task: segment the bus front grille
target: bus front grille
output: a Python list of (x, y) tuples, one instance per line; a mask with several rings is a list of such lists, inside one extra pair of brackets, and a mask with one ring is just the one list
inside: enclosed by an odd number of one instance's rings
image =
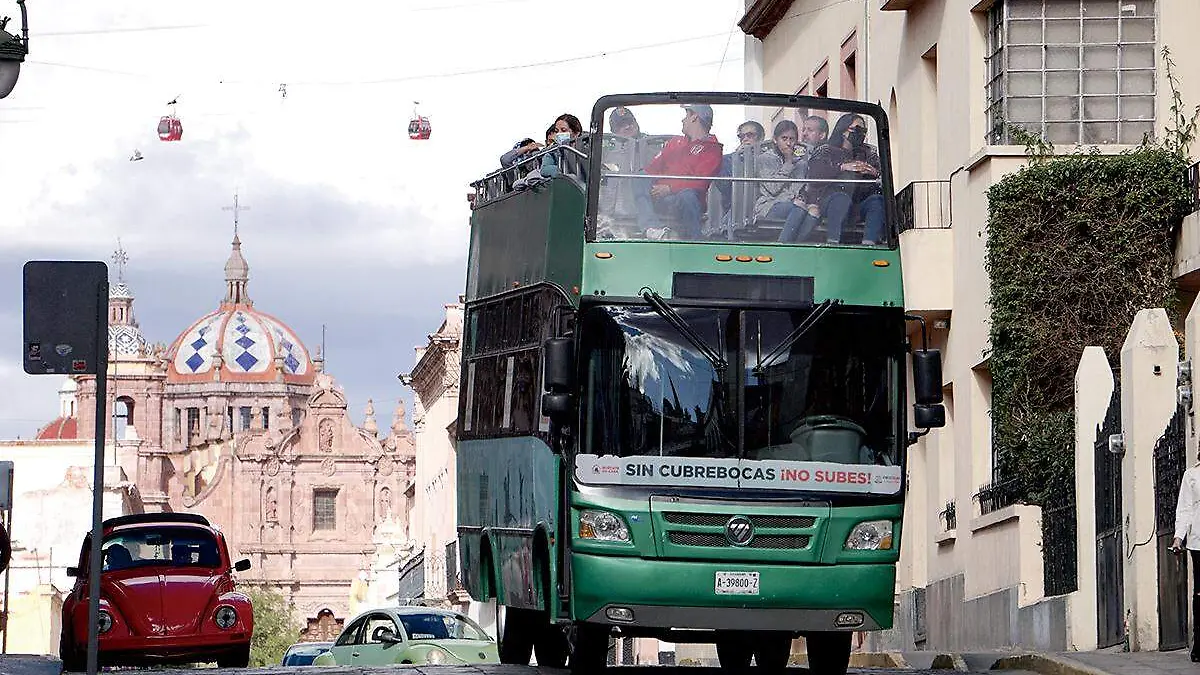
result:
[[(785, 550), (794, 550), (807, 548), (810, 542), (810, 535), (787, 535), (761, 534), (755, 536), (748, 544), (738, 548)], [(670, 531), (668, 535), (668, 541), (673, 544), (681, 546), (718, 548), (732, 548), (733, 546), (723, 534), (677, 531)]]
[[(663, 513), (663, 518), (667, 523), (679, 525), (711, 527), (724, 527), (733, 514), (721, 514), (679, 511), (667, 511)], [(772, 515), (754, 515), (748, 516), (755, 528), (782, 528), (809, 529), (815, 525), (816, 519), (812, 516)]]

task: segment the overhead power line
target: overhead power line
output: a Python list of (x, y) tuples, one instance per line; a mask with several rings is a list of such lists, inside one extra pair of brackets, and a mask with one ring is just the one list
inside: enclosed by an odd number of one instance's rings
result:
[(116, 28), (93, 29), (69, 31), (37, 32), (31, 34), (31, 38), (66, 36), (97, 35), (125, 33), (181, 30), (211, 27), (209, 24), (191, 24), (185, 25), (151, 26)]

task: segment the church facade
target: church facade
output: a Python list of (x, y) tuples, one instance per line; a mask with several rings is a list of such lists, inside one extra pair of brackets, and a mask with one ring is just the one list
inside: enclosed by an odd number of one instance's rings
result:
[[(243, 581), (273, 586), (295, 605), (301, 640), (332, 640), (353, 610), (364, 585), (392, 585), (396, 559), (407, 549), (410, 487), (416, 472), (412, 434), (405, 425), (403, 403), (397, 407), (390, 429), (381, 435), (370, 402), (362, 426), (352, 423), (343, 390), (287, 324), (255, 306), (248, 292), (249, 270), (236, 232), (225, 268), (225, 296), (213, 310), (201, 314), (168, 345), (150, 343), (143, 336), (133, 313), (134, 296), (123, 278), (124, 255), (118, 251), (118, 280), (110, 289), (109, 311), (108, 432), (113, 462), (129, 477), (144, 510), (201, 513), (223, 530), (236, 556), (250, 558), (252, 569), (239, 575)], [(93, 438), (96, 387), (94, 376), (77, 376), (66, 389), (74, 400), (61, 402), (62, 416), (39, 430), (39, 436), (71, 441)]]

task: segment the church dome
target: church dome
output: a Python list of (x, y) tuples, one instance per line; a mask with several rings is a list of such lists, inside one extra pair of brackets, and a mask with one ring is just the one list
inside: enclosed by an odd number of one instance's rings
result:
[(307, 350), (291, 328), (278, 319), (255, 308), (246, 291), (249, 269), (240, 251), (240, 241), (235, 234), (232, 253), (226, 266), (227, 296), (218, 309), (195, 321), (175, 339), (168, 351), (168, 382), (213, 381), (217, 369), (221, 381), (270, 382), (280, 380), (287, 383), (308, 385), (313, 383), (316, 370)]

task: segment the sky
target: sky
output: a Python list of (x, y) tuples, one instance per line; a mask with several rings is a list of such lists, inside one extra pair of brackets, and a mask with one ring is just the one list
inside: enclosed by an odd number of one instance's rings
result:
[[(308, 0), (218, 0), (148, 3), (143, 0), (29, 0), (30, 52), (13, 93), (0, 101), (0, 426), (0, 439), (28, 438), (57, 414), (57, 376), (28, 376), (21, 371), (21, 265), (29, 259), (100, 260), (110, 263), (119, 238), (129, 260), (124, 278), (136, 296), (135, 314), (148, 340), (169, 344), (194, 321), (215, 308), (224, 295), (223, 265), (230, 252), (234, 192), (244, 207), (238, 229), (250, 270), (249, 294), (257, 307), (285, 321), (314, 352), (326, 330), (326, 368), (346, 391), (353, 419), (360, 424), (367, 399), (374, 399), (380, 426), (386, 428), (397, 398), (411, 403), (413, 393), (396, 379), (415, 365), (414, 347), (425, 344), (464, 287), (469, 183), (498, 167), (498, 157), (522, 137), (543, 138), (545, 128), (563, 111), (586, 120), (596, 99), (605, 94), (662, 91), (741, 91), (745, 37), (736, 27), (744, 0), (421, 0), (312, 2)], [(173, 98), (185, 132), (181, 142), (159, 142), (155, 126)], [(434, 127), (429, 141), (409, 141), (406, 128), (416, 103)], [(0, 16), (15, 16), (8, 30), (19, 28), (19, 9), (13, 0), (0, 0)]]

